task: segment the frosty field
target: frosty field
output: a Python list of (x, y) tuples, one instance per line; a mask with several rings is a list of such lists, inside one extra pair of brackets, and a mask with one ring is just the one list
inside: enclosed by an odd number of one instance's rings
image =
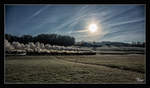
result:
[(59, 83), (68, 84), (90, 84), (88, 83), (97, 84), (109, 84), (113, 83), (130, 84), (134, 84), (145, 83), (145, 55), (141, 54), (132, 54), (130, 55), (95, 55), (69, 56), (6, 56), (5, 61), (5, 83), (11, 83), (40, 84), (61, 84)]

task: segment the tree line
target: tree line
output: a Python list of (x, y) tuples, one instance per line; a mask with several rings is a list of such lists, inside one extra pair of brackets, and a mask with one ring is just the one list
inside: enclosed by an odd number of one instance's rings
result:
[(26, 44), (30, 42), (34, 42), (34, 43), (38, 42), (46, 44), (54, 45), (65, 46), (70, 46), (75, 44), (75, 38), (70, 36), (61, 35), (55, 34), (40, 34), (36, 36), (28, 35), (24, 35), (20, 37), (19, 36), (15, 36), (10, 34), (5, 34), (5, 39), (6, 39), (11, 43), (14, 41), (21, 43)]

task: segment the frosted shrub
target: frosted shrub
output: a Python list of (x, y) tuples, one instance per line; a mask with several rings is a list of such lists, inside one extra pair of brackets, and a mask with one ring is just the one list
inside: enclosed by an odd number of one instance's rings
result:
[(42, 52), (49, 53), (49, 50), (45, 49), (43, 49)]
[(30, 52), (34, 52), (34, 50), (29, 48), (25, 51)]
[(24, 50), (16, 50), (17, 52), (22, 53), (27, 52)]
[(58, 50), (61, 50), (61, 46), (57, 46)]
[(51, 45), (50, 44), (46, 44), (45, 47), (46, 49), (50, 49), (51, 47)]
[(36, 49), (39, 54), (41, 51), (41, 50), (38, 46), (37, 49)]

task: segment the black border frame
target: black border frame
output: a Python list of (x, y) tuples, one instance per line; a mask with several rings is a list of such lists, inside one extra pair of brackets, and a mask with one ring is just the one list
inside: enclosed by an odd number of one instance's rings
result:
[[(126, 88), (150, 88), (150, 58), (149, 53), (150, 47), (149, 36), (148, 38), (150, 27), (149, 25), (150, 21), (150, 1), (148, 0), (77, 0), (71, 1), (63, 0), (65, 1), (51, 0), (52, 1), (46, 0), (13, 0), (6, 0), (4, 1), (0, 1), (0, 40), (1, 38), (0, 43), (1, 44), (0, 47), (1, 50), (0, 55), (0, 68), (1, 66), (0, 73), (0, 81), (2, 86), (7, 88), (11, 87), (18, 88), (27, 88), (29, 87), (34, 88), (41, 87), (39, 88), (45, 87), (43, 88), (56, 87), (75, 88), (88, 88), (86, 87), (93, 88)], [(4, 51), (4, 8), (5, 4), (145, 4), (146, 6), (146, 84), (4, 84)]]

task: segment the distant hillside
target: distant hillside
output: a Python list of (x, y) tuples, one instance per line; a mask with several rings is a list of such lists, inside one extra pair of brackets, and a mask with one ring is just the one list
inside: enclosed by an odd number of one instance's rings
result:
[(113, 46), (122, 47), (120, 46), (129, 47), (133, 47), (131, 46), (136, 47), (145, 47), (145, 43), (143, 42), (135, 42), (131, 43), (117, 42), (106, 41), (98, 42), (85, 42), (81, 41), (83, 42), (78, 42), (74, 45), (81, 46), (92, 47), (96, 47), (109, 46)]

